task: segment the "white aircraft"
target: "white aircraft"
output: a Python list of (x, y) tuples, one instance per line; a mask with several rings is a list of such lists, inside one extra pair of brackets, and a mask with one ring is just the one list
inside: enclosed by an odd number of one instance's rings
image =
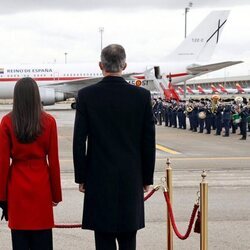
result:
[[(167, 57), (168, 63), (144, 64), (129, 64), (124, 75), (125, 79), (132, 80), (138, 86), (143, 85), (143, 79), (149, 80), (154, 79), (168, 79), (171, 72), (172, 84), (188, 80), (197, 76), (240, 63), (242, 61), (229, 61), (217, 63), (201, 65), (196, 63), (203, 60), (209, 60), (217, 44), (222, 31), (229, 15), (229, 11), (213, 11), (203, 21), (180, 45), (174, 52)], [(13, 89), (17, 80), (23, 77), (31, 77), (35, 79), (39, 86), (42, 101), (44, 105), (52, 105), (56, 102), (65, 100), (72, 97), (76, 97), (79, 89), (96, 83), (102, 79), (102, 75), (97, 63), (89, 63), (76, 65), (70, 64), (57, 65), (52, 64), (46, 65), (4, 65), (0, 64), (0, 99), (11, 99), (13, 96)], [(168, 88), (165, 82), (164, 85), (164, 89)], [(75, 108), (75, 103), (73, 103), (71, 108)]]

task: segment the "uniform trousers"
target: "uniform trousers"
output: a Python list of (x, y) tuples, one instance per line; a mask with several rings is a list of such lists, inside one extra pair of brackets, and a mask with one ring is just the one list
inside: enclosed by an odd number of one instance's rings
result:
[(50, 230), (11, 230), (13, 250), (52, 250), (53, 248), (52, 233), (52, 229), (48, 229)]
[(95, 231), (95, 240), (96, 250), (117, 250), (116, 241), (117, 240), (119, 248), (117, 249), (122, 250), (136, 250), (136, 235), (137, 231), (131, 232), (117, 233), (113, 233), (99, 232)]

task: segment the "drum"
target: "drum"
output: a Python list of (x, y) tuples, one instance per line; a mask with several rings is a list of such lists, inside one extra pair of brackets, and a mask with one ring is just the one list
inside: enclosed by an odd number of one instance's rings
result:
[(206, 113), (204, 111), (200, 111), (202, 112), (199, 112), (198, 117), (201, 119), (205, 119), (206, 117)]
[(233, 124), (239, 124), (241, 120), (241, 118), (239, 114), (233, 114), (232, 116)]

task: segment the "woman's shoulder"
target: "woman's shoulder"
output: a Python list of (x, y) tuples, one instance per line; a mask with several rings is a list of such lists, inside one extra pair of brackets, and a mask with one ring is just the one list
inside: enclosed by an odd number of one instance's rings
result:
[(12, 121), (11, 116), (11, 112), (9, 112), (9, 113), (3, 116), (1, 120), (1, 124), (7, 124), (5, 123), (10, 124)]
[(50, 114), (44, 111), (42, 113), (42, 119), (50, 123), (54, 123), (55, 122), (55, 118)]

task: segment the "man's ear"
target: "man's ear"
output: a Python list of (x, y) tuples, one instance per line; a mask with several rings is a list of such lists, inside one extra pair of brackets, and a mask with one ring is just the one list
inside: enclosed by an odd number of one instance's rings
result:
[(100, 61), (99, 63), (99, 66), (102, 71), (103, 69), (103, 65)]
[(124, 65), (123, 70), (125, 70), (127, 66), (127, 63), (125, 63), (125, 67)]

